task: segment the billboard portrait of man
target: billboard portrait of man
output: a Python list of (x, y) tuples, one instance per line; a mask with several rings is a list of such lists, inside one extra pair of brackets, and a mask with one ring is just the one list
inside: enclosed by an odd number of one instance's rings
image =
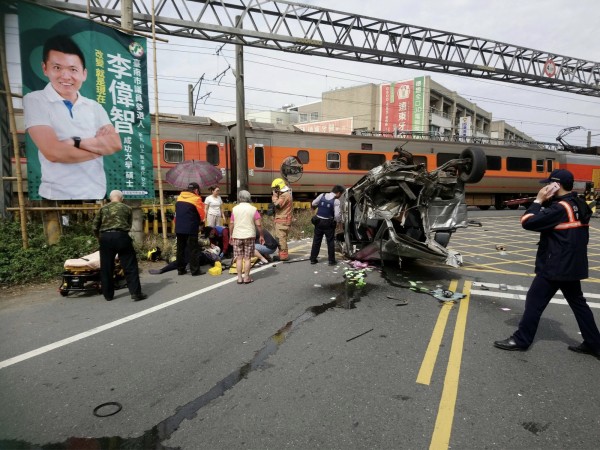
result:
[(81, 50), (69, 36), (57, 35), (46, 40), (43, 51), (42, 71), (49, 81), (44, 89), (29, 93), (23, 98), (25, 129), (38, 149), (41, 168), (41, 183), (39, 187), (39, 196), (45, 199), (98, 199), (104, 197), (107, 189), (106, 176), (104, 171), (103, 156), (115, 153), (122, 149), (121, 140), (110, 120), (107, 113), (99, 103), (80, 94), (79, 90), (87, 77), (85, 58)]
[(23, 103), (28, 171), (28, 193), (31, 200), (96, 200), (104, 198), (111, 190), (121, 190), (127, 198), (154, 198), (154, 185), (148, 95), (145, 39), (129, 35), (80, 17), (21, 2), (19, 6), (19, 31), (23, 88)]

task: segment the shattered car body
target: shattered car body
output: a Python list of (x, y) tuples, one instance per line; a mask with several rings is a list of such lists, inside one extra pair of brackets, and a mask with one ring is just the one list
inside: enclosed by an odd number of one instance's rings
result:
[(427, 171), (425, 164), (414, 164), (411, 153), (397, 148), (394, 159), (372, 169), (347, 191), (343, 202), (344, 224), (344, 238), (341, 251), (349, 258), (365, 261), (374, 260), (396, 260), (402, 265), (403, 260), (422, 259), (439, 262), (455, 267), (462, 265), (462, 256), (457, 252), (446, 248), (453, 232), (468, 225), (464, 188), (466, 183), (476, 183), (483, 178), (486, 168), (485, 154), (480, 148), (472, 147), (464, 150), (458, 159), (451, 160), (431, 172)]

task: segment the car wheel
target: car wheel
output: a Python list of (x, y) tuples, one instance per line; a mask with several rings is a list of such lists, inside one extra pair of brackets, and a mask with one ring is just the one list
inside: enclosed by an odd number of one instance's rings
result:
[(487, 162), (485, 154), (481, 148), (475, 147), (469, 147), (461, 152), (460, 157), (462, 159), (471, 159), (470, 163), (465, 165), (461, 171), (459, 177), (465, 183), (477, 183), (484, 177), (487, 166)]

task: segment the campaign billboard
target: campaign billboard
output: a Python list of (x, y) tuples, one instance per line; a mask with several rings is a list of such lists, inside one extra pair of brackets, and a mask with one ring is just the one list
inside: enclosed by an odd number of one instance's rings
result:
[(35, 200), (95, 200), (103, 198), (113, 189), (122, 190), (126, 198), (154, 198), (154, 183), (151, 136), (151, 124), (148, 99), (146, 39), (123, 33), (90, 20), (27, 3), (19, 3), (18, 7), (24, 117), (27, 134), (26, 145), (29, 198)]

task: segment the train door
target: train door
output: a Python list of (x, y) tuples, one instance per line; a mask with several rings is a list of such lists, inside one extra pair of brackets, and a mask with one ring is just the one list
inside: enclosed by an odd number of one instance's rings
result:
[(270, 193), (271, 181), (279, 175), (274, 172), (274, 167), (277, 167), (273, 159), (271, 140), (264, 138), (248, 138), (248, 179), (249, 189), (253, 196), (265, 195)]
[(227, 137), (223, 135), (205, 134), (198, 133), (197, 140), (199, 152), (198, 153), (199, 159), (208, 162), (214, 166), (219, 168), (223, 176), (221, 183), (227, 187), (229, 184), (229, 174), (227, 169), (229, 166), (229, 157), (228, 152)]
[(544, 159), (536, 159), (535, 164), (536, 177), (542, 175), (545, 177), (553, 171), (555, 167), (554, 158), (546, 158)]

